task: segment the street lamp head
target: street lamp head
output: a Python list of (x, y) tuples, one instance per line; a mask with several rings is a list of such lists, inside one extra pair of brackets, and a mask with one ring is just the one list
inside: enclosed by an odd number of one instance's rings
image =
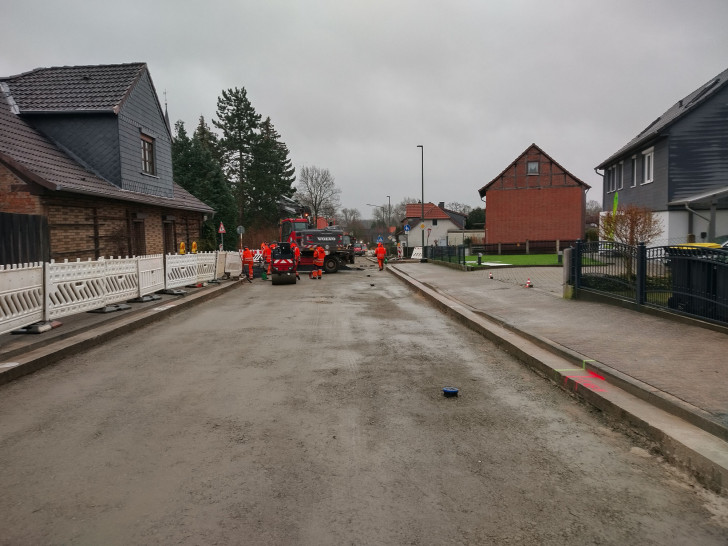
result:
[(423, 145), (417, 145), (418, 148), (423, 148)]

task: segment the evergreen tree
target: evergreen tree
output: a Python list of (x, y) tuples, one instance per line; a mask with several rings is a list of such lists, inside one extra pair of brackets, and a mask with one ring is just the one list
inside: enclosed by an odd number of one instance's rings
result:
[[(217, 228), (220, 221), (228, 228), (236, 225), (236, 209), (234, 199), (220, 164), (203, 142), (198, 137), (198, 131), (190, 139), (182, 121), (175, 123), (175, 136), (172, 142), (172, 155), (174, 179), (183, 188), (215, 210), (215, 216), (203, 224), (202, 239), (199, 243), (200, 250), (213, 250), (217, 248), (218, 242)], [(226, 249), (234, 250), (236, 245), (235, 237), (229, 237), (225, 242)]]
[(208, 150), (218, 163), (222, 165), (222, 156), (218, 136), (210, 128), (207, 124), (203, 116), (200, 116), (197, 128), (196, 128), (193, 136), (200, 144), (204, 148)]
[(239, 224), (250, 225), (250, 220), (247, 216), (249, 207), (252, 199), (250, 186), (249, 171), (253, 158), (253, 148), (257, 140), (261, 115), (257, 114), (249, 100), (245, 88), (224, 89), (217, 103), (217, 119), (213, 121), (213, 125), (220, 130), (222, 134), (219, 140), (219, 148), (224, 172), (232, 186), (236, 202)]
[(277, 201), (282, 196), (291, 197), (296, 190), (291, 186), (295, 180), (295, 170), (289, 157), (289, 151), (286, 145), (282, 142), (269, 117), (260, 126), (260, 133), (254, 143), (252, 150), (252, 159), (248, 173), (248, 195), (250, 199), (248, 209), (248, 218), (254, 223), (267, 224), (274, 224), (278, 221)]

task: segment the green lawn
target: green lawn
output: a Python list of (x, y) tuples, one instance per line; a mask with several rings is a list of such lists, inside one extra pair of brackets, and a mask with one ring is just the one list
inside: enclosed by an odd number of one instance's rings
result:
[[(558, 265), (558, 254), (520, 254), (518, 255), (483, 255), (481, 259), (483, 263), (491, 263), (506, 264), (518, 266), (531, 266)], [(466, 256), (466, 262), (470, 265), (477, 265), (478, 255), (474, 256)]]
[[(517, 255), (482, 255), (482, 263), (493, 263), (523, 267), (528, 266), (538, 266), (559, 265), (557, 254), (521, 254)], [(582, 265), (600, 265), (601, 262), (583, 256)], [(466, 256), (466, 265), (477, 266), (477, 255), (473, 256)]]

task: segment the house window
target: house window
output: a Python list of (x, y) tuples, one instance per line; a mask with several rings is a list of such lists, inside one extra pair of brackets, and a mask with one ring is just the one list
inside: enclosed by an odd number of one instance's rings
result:
[(618, 190), (622, 190), (623, 188), (623, 162), (620, 162), (616, 167), (616, 189)]
[(653, 182), (654, 172), (654, 148), (651, 148), (641, 153), (643, 154), (643, 179), (642, 183), (645, 184)]
[(151, 175), (156, 175), (155, 158), (154, 139), (144, 134), (141, 134), (142, 156), (142, 172)]
[(538, 175), (539, 173), (539, 162), (537, 161), (528, 161), (527, 164), (527, 175)]
[(606, 181), (607, 193), (611, 193), (615, 191), (615, 167), (613, 166), (607, 169), (606, 174)]
[(437, 219), (433, 219), (432, 221), (432, 225), (435, 226), (437, 225)]
[(638, 174), (638, 167), (637, 156), (632, 156), (631, 161), (632, 162), (631, 167), (632, 167), (631, 171), (631, 175), (632, 177), (630, 187), (636, 187)]

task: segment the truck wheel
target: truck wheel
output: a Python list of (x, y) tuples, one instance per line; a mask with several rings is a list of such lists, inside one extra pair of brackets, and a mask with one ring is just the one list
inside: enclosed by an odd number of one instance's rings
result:
[(323, 269), (327, 273), (334, 273), (338, 271), (339, 265), (338, 259), (334, 256), (327, 256), (325, 260)]

